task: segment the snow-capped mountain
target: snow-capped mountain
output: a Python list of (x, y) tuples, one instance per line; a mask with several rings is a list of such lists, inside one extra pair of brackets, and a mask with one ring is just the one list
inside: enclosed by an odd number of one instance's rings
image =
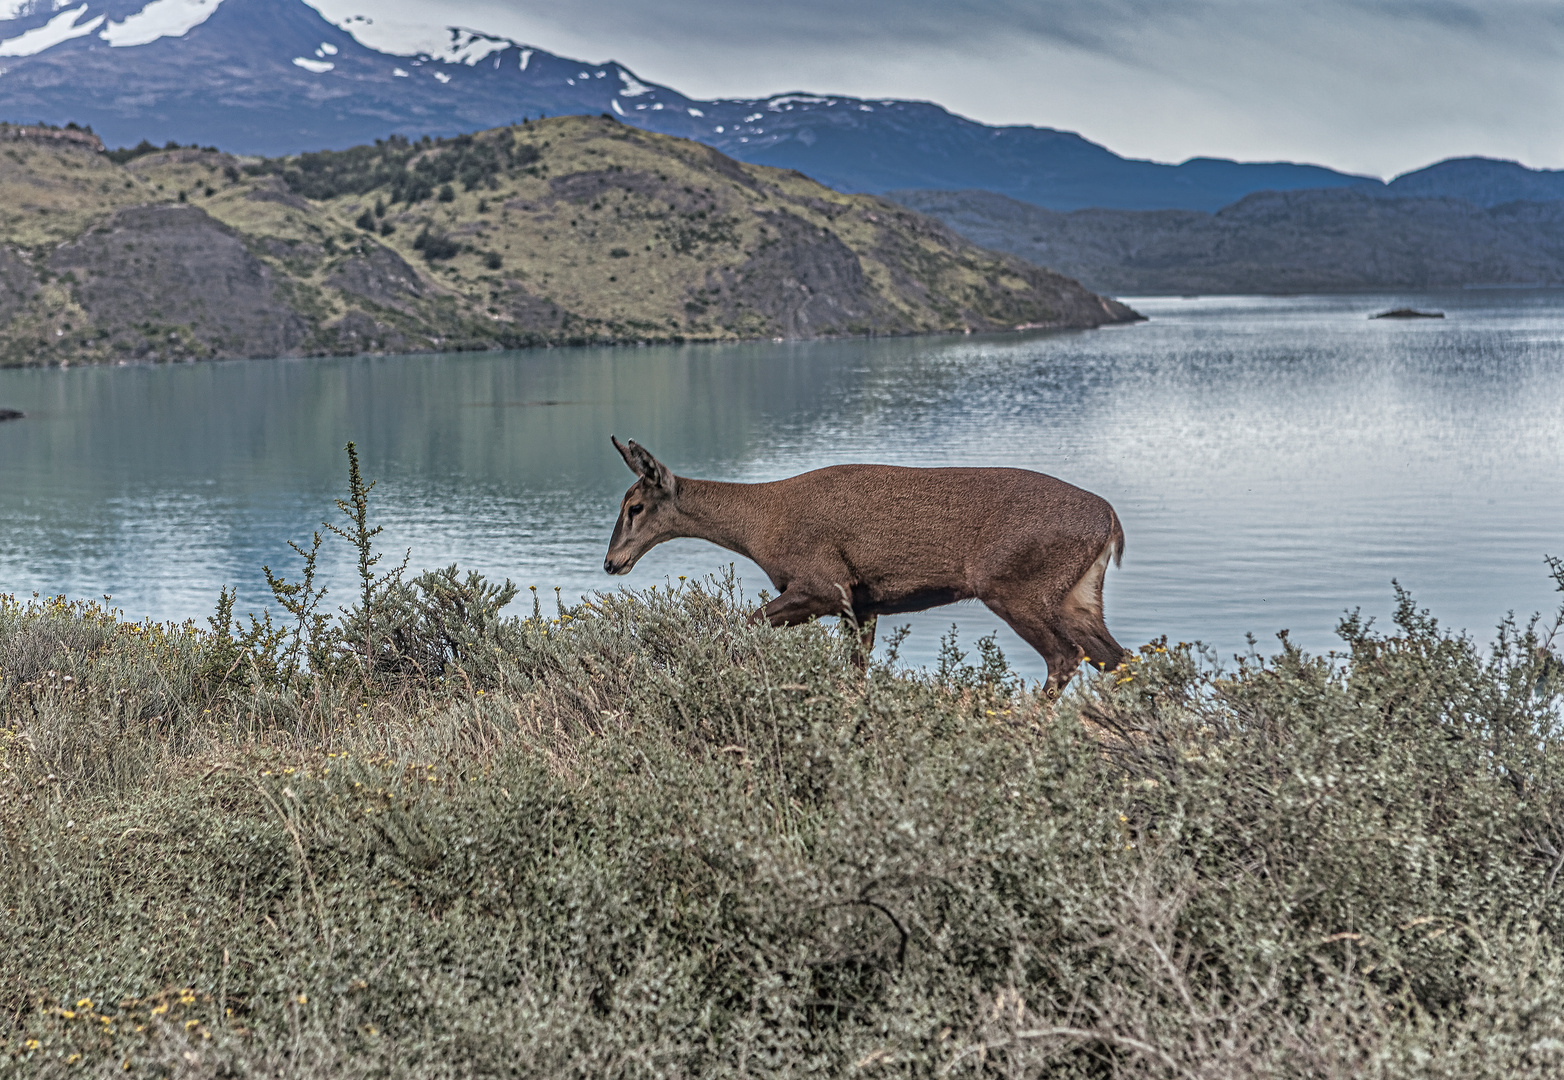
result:
[(792, 93), (764, 99), (700, 101), (639, 78), (622, 63), (585, 63), (502, 37), (454, 27), (440, 52), (401, 57), (370, 48), (299, 0), (13, 0), (1, 0), (0, 120), (88, 124), (111, 146), (147, 141), (211, 144), (234, 152), (274, 155), (365, 143), (393, 133), (449, 135), (515, 122), (526, 116), (605, 113), (644, 129), (700, 140), (744, 161), (797, 169), (840, 190), (879, 192), (900, 188), (987, 189), (1054, 209), (1085, 207), (1216, 209), (1254, 190), (1328, 187), (1380, 181), (1308, 165), (1195, 159), (1176, 166), (1126, 159), (1074, 133), (1027, 126), (993, 127), (962, 118), (932, 103)]

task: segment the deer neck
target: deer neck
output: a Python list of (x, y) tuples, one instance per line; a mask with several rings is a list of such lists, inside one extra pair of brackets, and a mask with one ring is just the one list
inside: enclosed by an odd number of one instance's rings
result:
[(707, 540), (747, 558), (754, 559), (761, 528), (767, 517), (759, 490), (763, 485), (687, 479), (680, 477), (677, 481), (677, 503), (681, 521), (679, 536)]

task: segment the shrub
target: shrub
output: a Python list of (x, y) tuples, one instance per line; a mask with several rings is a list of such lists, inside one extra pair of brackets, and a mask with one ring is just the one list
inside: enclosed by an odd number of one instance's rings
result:
[(820, 624), (781, 630), (751, 623), (730, 581), (692, 582), (502, 615), (513, 590), (448, 569), (407, 582), (378, 566), (367, 485), (353, 465), (338, 527), (361, 556), (356, 604), (325, 618), (307, 544), (298, 582), (275, 581), (287, 621), (235, 627), (230, 606), (206, 628), (134, 626), (91, 604), (0, 604), (0, 971), (2, 1059), (30, 1075), (426, 1076), (848, 1074), (1142, 1077), (1555, 1076), (1564, 1062), (1564, 958), (1559, 947), (1561, 678), (1550, 627), (1506, 623), (1489, 649), (1443, 629), (1401, 593), (1392, 632), (1346, 618), (1343, 653), (1312, 658), (1291, 645), (1221, 670), (1187, 646), (1152, 643), (1119, 670), (1090, 677), (1055, 707), (1020, 684), (991, 640), (970, 661), (950, 638), (935, 672), (850, 664), (852, 637)]
[(284, 158), (264, 159), (248, 167), (252, 175), (279, 175), (295, 193), (320, 201), (354, 193), (360, 195), (386, 187), (392, 202), (417, 203), (440, 191), (442, 201), (452, 201), (444, 195), (452, 183), (460, 181), (468, 192), (480, 186), (496, 188), (500, 174), (532, 165), (540, 159), (540, 152), (530, 145), (516, 144), (509, 131), (481, 136), (463, 135), (448, 139), (424, 139), (414, 143), (401, 135), (340, 151), (323, 151)]
[(426, 225), (414, 241), (414, 248), (421, 251), (426, 261), (448, 260), (461, 252), (461, 246), (446, 233), (432, 233)]
[[(158, 146), (143, 138), (135, 147), (106, 150), (105, 157), (117, 164), (124, 164), (141, 157), (160, 152), (176, 150), (183, 148), (176, 142), (171, 141), (162, 146)], [(193, 143), (191, 149), (197, 148)]]

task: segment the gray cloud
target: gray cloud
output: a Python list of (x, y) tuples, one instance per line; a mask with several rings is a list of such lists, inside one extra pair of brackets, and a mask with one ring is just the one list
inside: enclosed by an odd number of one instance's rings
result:
[(364, 12), (389, 25), (458, 23), (506, 33), (554, 51), (595, 61), (611, 58), (694, 96), (757, 96), (791, 89), (932, 99), (979, 120), (1072, 128), (1123, 153), (1171, 161), (1202, 154), (1258, 159), (1307, 160), (1384, 175), (1467, 152), (1517, 158), (1534, 165), (1564, 166), (1564, 83), (1556, 75), (1564, 41), (1564, 7), (1534, 0), (1166, 0), (772, 0), (574, 0), (569, 6), (521, 0), (315, 0), (329, 18)]

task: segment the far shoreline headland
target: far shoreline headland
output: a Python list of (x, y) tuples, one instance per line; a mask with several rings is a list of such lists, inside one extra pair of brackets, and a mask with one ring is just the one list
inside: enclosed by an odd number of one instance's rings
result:
[(0, 366), (460, 351), (568, 345), (790, 340), (1045, 328), (1080, 329), (1140, 320), (1129, 307), (1016, 257), (980, 248), (933, 219), (874, 196), (841, 194), (794, 172), (737, 162), (702, 144), (630, 128), (610, 118), (565, 117), (442, 140), (400, 141), (281, 159), (240, 158), (212, 148), (147, 146), (105, 153), (91, 134), (45, 128), (0, 130), (20, 150), (0, 162), (0, 189), (27, 187), (31, 200), (0, 198), (5, 244), (0, 250)]

